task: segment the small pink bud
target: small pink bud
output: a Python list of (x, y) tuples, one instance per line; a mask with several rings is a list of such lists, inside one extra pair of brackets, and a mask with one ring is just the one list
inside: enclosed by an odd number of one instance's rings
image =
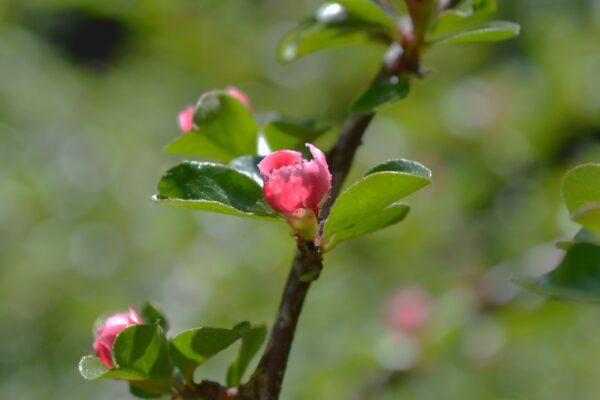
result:
[(303, 159), (300, 152), (288, 150), (279, 150), (268, 155), (258, 164), (259, 170), (264, 182), (264, 195), (266, 200), (273, 209), (284, 214), (289, 217), (296, 215), (306, 217), (306, 213), (300, 211), (309, 209), (317, 218), (323, 202), (331, 189), (331, 176), (324, 153), (313, 145), (306, 144), (313, 156), (312, 160)]
[(410, 287), (401, 289), (394, 293), (388, 302), (386, 312), (386, 318), (388, 323), (392, 328), (406, 333), (413, 334), (417, 333), (424, 328), (428, 321), (431, 314), (431, 305), (429, 297), (423, 290), (417, 287)]
[(242, 103), (251, 111), (253, 110), (252, 104), (251, 103), (247, 95), (235, 87), (231, 86), (227, 87), (226, 92), (230, 95), (236, 98)]
[(142, 324), (143, 322), (141, 318), (134, 308), (130, 306), (129, 310), (129, 314), (125, 313), (117, 313), (107, 318), (103, 325), (98, 329), (97, 336), (94, 342), (93, 346), (97, 356), (110, 368), (114, 367), (112, 360), (112, 348), (117, 335), (119, 333), (128, 326), (136, 324)]
[(193, 129), (194, 128), (193, 115), (194, 117), (195, 107), (193, 106), (188, 106), (182, 111), (178, 114), (178, 120), (179, 126), (182, 132), (185, 133)]

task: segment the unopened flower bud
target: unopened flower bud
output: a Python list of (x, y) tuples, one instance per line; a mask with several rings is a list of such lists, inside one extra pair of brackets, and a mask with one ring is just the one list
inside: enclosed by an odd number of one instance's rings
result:
[(178, 120), (179, 126), (182, 132), (185, 133), (193, 129), (194, 125), (193, 118), (195, 110), (194, 106), (188, 106), (182, 111), (178, 115)]
[(112, 359), (112, 348), (117, 335), (125, 328), (131, 325), (143, 323), (141, 318), (134, 308), (130, 306), (129, 313), (118, 313), (108, 317), (102, 326), (98, 329), (96, 338), (93, 345), (96, 354), (102, 361), (106, 365), (110, 368), (114, 367)]

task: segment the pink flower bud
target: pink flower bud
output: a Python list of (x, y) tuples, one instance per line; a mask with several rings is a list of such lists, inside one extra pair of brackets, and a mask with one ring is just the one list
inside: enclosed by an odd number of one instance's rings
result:
[(112, 348), (117, 334), (130, 325), (138, 324), (142, 324), (143, 322), (141, 318), (132, 306), (129, 309), (129, 314), (125, 313), (118, 313), (107, 318), (102, 327), (98, 328), (97, 336), (94, 342), (93, 346), (97, 356), (110, 368), (114, 367), (112, 360)]
[(402, 288), (392, 295), (387, 304), (386, 317), (388, 323), (392, 328), (406, 333), (413, 334), (417, 333), (424, 328), (428, 321), (431, 314), (431, 305), (429, 297), (423, 290), (417, 287)]
[(229, 86), (226, 90), (227, 93), (232, 96), (236, 98), (242, 103), (251, 111), (253, 110), (252, 104), (251, 103), (247, 95), (235, 87), (231, 86)]
[(258, 164), (259, 170), (264, 182), (264, 195), (266, 200), (273, 209), (286, 215), (299, 214), (305, 215), (301, 210), (311, 210), (315, 216), (319, 215), (320, 207), (331, 189), (331, 176), (324, 153), (313, 145), (306, 144), (314, 158), (310, 161), (303, 159), (300, 152), (288, 150), (282, 150), (271, 153)]
[(182, 111), (178, 114), (178, 120), (179, 126), (182, 132), (185, 133), (193, 129), (194, 128), (193, 115), (194, 117), (195, 107), (193, 106), (188, 106)]

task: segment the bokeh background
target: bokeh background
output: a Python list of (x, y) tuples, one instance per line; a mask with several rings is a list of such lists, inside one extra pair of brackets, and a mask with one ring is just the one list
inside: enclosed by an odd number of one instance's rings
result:
[[(318, 6), (319, 0), (173, 0), (169, 1), (1, 0), (0, 5), (0, 399), (125, 399), (130, 397), (124, 383), (83, 381), (76, 368), (80, 357), (92, 352), (92, 325), (97, 316), (155, 299), (166, 310), (175, 331), (199, 325), (228, 327), (244, 319), (271, 324), (295, 246), (285, 227), (265, 222), (198, 213), (154, 205), (149, 200), (160, 174), (181, 158), (161, 153), (162, 146), (177, 134), (176, 114), (204, 91), (233, 84), (247, 92), (258, 112), (277, 111), (292, 117), (315, 117), (335, 127), (319, 144), (331, 143), (352, 99), (362, 91), (378, 67), (384, 49), (365, 46), (339, 49), (307, 57), (287, 67), (275, 63), (275, 47), (282, 34)], [(409, 199), (413, 209), (404, 223), (373, 235), (348, 242), (326, 255), (326, 269), (308, 297), (292, 354), (282, 399), (597, 399), (600, 395), (600, 309), (548, 300), (521, 291), (509, 281), (514, 276), (539, 274), (554, 266), (561, 254), (553, 243), (574, 233), (576, 226), (570, 223), (560, 195), (561, 177), (570, 166), (600, 158), (600, 0), (500, 0), (500, 17), (522, 23), (522, 37), (506, 43), (439, 48), (425, 60), (432, 73), (414, 85), (410, 98), (381, 112), (370, 128), (351, 174), (356, 177), (374, 164), (393, 157), (413, 158), (433, 168), (434, 184)], [(390, 326), (385, 312), (390, 296), (407, 287), (417, 287), (429, 296), (428, 317), (422, 330), (408, 334)], [(220, 379), (234, 348), (201, 367), (198, 376)]]

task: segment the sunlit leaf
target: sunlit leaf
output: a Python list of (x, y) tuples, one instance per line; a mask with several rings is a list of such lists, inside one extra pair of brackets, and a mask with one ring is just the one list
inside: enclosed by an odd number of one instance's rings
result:
[(381, 107), (401, 100), (407, 96), (409, 92), (409, 81), (407, 77), (400, 77), (395, 76), (383, 81), (377, 81), (370, 87), (351, 105), (351, 112), (356, 114), (367, 113), (371, 112)]
[(520, 31), (520, 26), (515, 23), (504, 21), (494, 21), (474, 29), (451, 33), (434, 39), (430, 43), (437, 45), (473, 43), (480, 42), (490, 42), (506, 40), (518, 36)]
[(265, 326), (258, 326), (256, 327), (247, 327), (247, 329), (243, 331), (241, 345), (236, 360), (231, 365), (227, 373), (227, 385), (231, 387), (239, 385), (242, 381), (245, 372), (252, 359), (256, 354), (262, 345), (267, 335), (267, 330)]
[(259, 127), (251, 112), (240, 100), (224, 91), (212, 91), (205, 94), (199, 99), (194, 116), (195, 129), (180, 135), (166, 146), (165, 151), (172, 153), (209, 158), (221, 161), (228, 161), (239, 156), (257, 154), (257, 140)]
[(162, 204), (167, 204), (200, 210), (245, 217), (273, 219), (278, 219), (278, 214), (271, 209), (264, 199), (262, 188), (256, 180), (244, 173), (230, 167), (218, 164), (203, 162), (190, 162), (186, 161), (177, 165), (166, 172), (160, 180), (158, 186), (158, 195), (153, 199)]
[(300, 123), (284, 120), (273, 120), (266, 124), (263, 130), (265, 137), (271, 151), (286, 149), (296, 149), (303, 148), (306, 143), (311, 143), (327, 131), (328, 127), (317, 127), (313, 124), (309, 123)]
[[(392, 160), (372, 168), (361, 180), (356, 182), (341, 194), (333, 206), (329, 217), (325, 224), (324, 233), (324, 244), (337, 234), (358, 224), (364, 224), (368, 227), (387, 226), (385, 217), (378, 219), (377, 214), (386, 213), (387, 208), (401, 199), (427, 185), (431, 182), (431, 170), (416, 162), (407, 160)], [(401, 214), (400, 209), (395, 209), (394, 213), (387, 211), (389, 218), (392, 214), (397, 219)], [(369, 225), (368, 220), (375, 221), (373, 225)], [(372, 231), (363, 227), (360, 231)]]

